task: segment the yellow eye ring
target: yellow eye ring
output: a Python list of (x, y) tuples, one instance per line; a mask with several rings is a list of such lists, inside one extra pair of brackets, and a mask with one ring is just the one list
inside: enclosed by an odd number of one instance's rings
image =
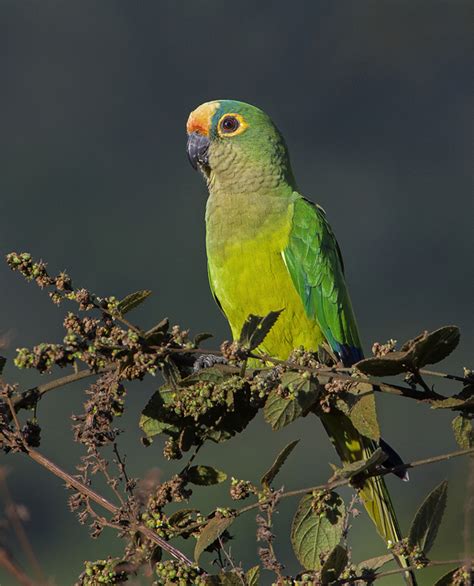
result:
[(248, 125), (244, 118), (240, 114), (236, 113), (225, 113), (220, 119), (217, 126), (217, 129), (219, 136), (224, 138), (228, 137), (232, 137), (238, 135), (242, 133), (247, 129)]

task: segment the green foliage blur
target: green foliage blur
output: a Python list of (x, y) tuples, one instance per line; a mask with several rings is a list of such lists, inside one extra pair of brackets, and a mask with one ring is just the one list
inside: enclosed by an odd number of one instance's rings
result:
[[(75, 281), (99, 294), (123, 296), (136, 289), (153, 289), (154, 295), (136, 313), (141, 324), (153, 324), (165, 315), (195, 332), (212, 331), (216, 338), (206, 343), (212, 348), (231, 335), (208, 289), (204, 245), (205, 186), (186, 161), (184, 125), (189, 111), (206, 99), (233, 98), (252, 102), (270, 113), (286, 137), (301, 192), (325, 208), (343, 251), (351, 294), (367, 352), (374, 340), (404, 339), (451, 322), (461, 327), (461, 347), (442, 366), (457, 373), (472, 360), (474, 337), (469, 253), (472, 248), (471, 139), (471, 22), (468, 1), (460, 1), (268, 2), (122, 2), (1, 0), (0, 13), (2, 90), (0, 94), (0, 254), (25, 249), (72, 273)], [(86, 559), (96, 559), (120, 547), (107, 533), (94, 543), (67, 508), (65, 492), (59, 481), (33, 463), (4, 457), (14, 498), (29, 509), (28, 535), (45, 571), (59, 585), (73, 583)], [(274, 434), (259, 417), (241, 437), (202, 450), (201, 460), (239, 477), (257, 481), (283, 446), (299, 437), (298, 450), (280, 474), (287, 489), (324, 482), (337, 458), (321, 426), (311, 417)], [(62, 312), (0, 262), (1, 353), (11, 360), (17, 347), (60, 340)], [(456, 557), (461, 554), (466, 462), (461, 460), (412, 471), (410, 484), (388, 480), (404, 531), (425, 494), (446, 477), (451, 481), (448, 508), (432, 557)], [(456, 449), (450, 426), (451, 415), (385, 396), (377, 401), (383, 434), (408, 461)], [(70, 415), (81, 410), (83, 384), (49, 396), (39, 407), (44, 426), (42, 451), (71, 472), (81, 452), (70, 441)], [(167, 477), (175, 464), (163, 461), (158, 445), (140, 446), (139, 412), (160, 382), (129, 386), (126, 420), (129, 471), (137, 477), (156, 467)], [(365, 514), (355, 520), (361, 537), (355, 548), (360, 558), (386, 552)], [(274, 543), (291, 572), (298, 566), (284, 531), (279, 541)], [(225, 501), (225, 489), (220, 486), (204, 491), (198, 505), (211, 510), (216, 500)], [(4, 376), (27, 385), (36, 383), (38, 374), (18, 372), (9, 361)], [(235, 542), (233, 555), (249, 567), (254, 562), (253, 549)], [(284, 502), (277, 522), (287, 527), (296, 503)], [(426, 570), (419, 583), (429, 585), (443, 570)], [(254, 520), (238, 520), (243, 530), (254, 531)], [(12, 580), (0, 570), (1, 586)], [(385, 585), (401, 583), (387, 578)]]

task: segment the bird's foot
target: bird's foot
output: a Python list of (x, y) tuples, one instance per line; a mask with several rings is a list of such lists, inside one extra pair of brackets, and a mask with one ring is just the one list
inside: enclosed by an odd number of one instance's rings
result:
[(228, 362), (226, 358), (212, 354), (203, 354), (198, 357), (194, 363), (193, 368), (194, 373), (198, 372), (203, 369), (210, 368), (218, 364), (227, 364)]

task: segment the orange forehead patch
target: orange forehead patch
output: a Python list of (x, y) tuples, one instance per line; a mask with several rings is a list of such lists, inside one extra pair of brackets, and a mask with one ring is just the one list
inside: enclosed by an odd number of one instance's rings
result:
[(208, 102), (201, 105), (192, 112), (189, 116), (186, 127), (187, 133), (197, 132), (208, 137), (211, 124), (212, 118), (219, 106), (219, 102), (214, 101), (212, 102)]

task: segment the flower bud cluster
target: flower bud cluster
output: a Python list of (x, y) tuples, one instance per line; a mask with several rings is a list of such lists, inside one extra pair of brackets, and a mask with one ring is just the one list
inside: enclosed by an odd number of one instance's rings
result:
[(247, 383), (241, 377), (233, 376), (221, 382), (218, 383), (202, 380), (173, 394), (173, 402), (172, 409), (177, 416), (191, 417), (196, 421), (208, 414), (209, 410), (223, 408), (227, 411), (234, 411), (235, 402), (235, 395), (243, 390), (247, 387)]
[(380, 344), (379, 342), (375, 342), (372, 347), (372, 352), (374, 356), (378, 357), (382, 357), (388, 354), (396, 349), (397, 340), (391, 339), (384, 344)]
[(84, 413), (77, 416), (73, 414), (72, 418), (76, 423), (73, 427), (75, 441), (79, 442), (90, 448), (94, 449), (113, 442), (120, 431), (112, 426), (115, 417), (123, 415), (125, 390), (122, 384), (117, 380), (117, 376), (113, 373), (106, 373), (93, 384), (86, 392), (90, 398), (84, 403)]
[(124, 571), (115, 569), (121, 561), (119, 560), (110, 558), (106, 560), (97, 560), (93, 562), (86, 562), (84, 571), (80, 576), (78, 586), (95, 586), (99, 584), (119, 584), (127, 581), (129, 575)]
[(333, 380), (324, 385), (325, 393), (320, 399), (319, 403), (321, 410), (325, 413), (331, 412), (336, 405), (337, 400), (339, 395), (346, 390), (351, 383), (346, 381), (340, 380)]
[(244, 480), (240, 480), (236, 478), (232, 477), (231, 480), (230, 495), (233, 500), (243, 500), (247, 498), (252, 494), (257, 494), (258, 492), (257, 488), (249, 481)]
[(202, 570), (197, 566), (189, 566), (173, 560), (159, 561), (155, 566), (155, 572), (158, 579), (154, 584), (160, 586), (165, 584), (168, 586), (188, 586), (192, 585), (199, 586), (205, 586), (206, 582), (205, 578), (202, 574)]
[(317, 368), (321, 368), (323, 365), (319, 362), (317, 354), (307, 351), (301, 346), (292, 351), (288, 358), (288, 362), (302, 367)]
[(326, 490), (322, 490), (320, 491), (313, 491), (312, 496), (312, 501), (311, 505), (313, 510), (316, 515), (322, 515), (327, 517), (331, 517), (337, 510), (338, 503), (336, 494), (330, 491)]

